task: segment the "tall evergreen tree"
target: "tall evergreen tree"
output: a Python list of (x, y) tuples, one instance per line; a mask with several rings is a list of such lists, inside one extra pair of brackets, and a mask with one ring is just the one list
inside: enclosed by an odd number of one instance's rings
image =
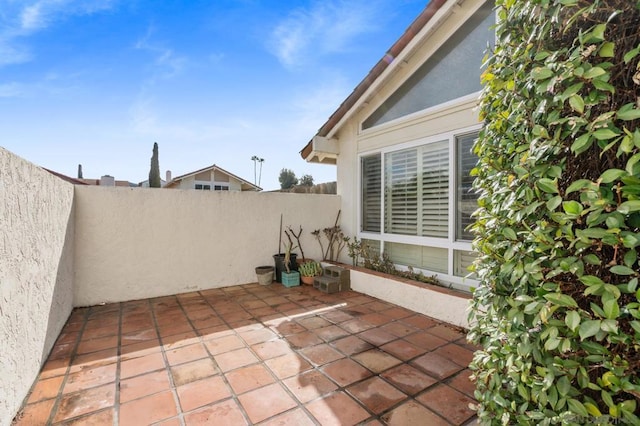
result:
[(78, 168), (77, 177), (79, 179), (83, 179), (82, 165), (80, 164), (78, 164)]
[(158, 146), (157, 142), (154, 142), (153, 149), (153, 153), (151, 159), (151, 163), (149, 175), (149, 186), (153, 188), (161, 188), (161, 182), (159, 166)]

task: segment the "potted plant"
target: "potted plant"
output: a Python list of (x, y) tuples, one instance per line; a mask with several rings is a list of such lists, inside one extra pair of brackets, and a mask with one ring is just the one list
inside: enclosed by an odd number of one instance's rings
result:
[(319, 262), (313, 261), (308, 261), (299, 265), (299, 271), (301, 278), (300, 278), (303, 283), (307, 285), (313, 285), (314, 277), (322, 275), (322, 268)]
[[(278, 248), (278, 253), (273, 255), (275, 267), (275, 278), (277, 282), (282, 282), (282, 272), (286, 270), (285, 263), (285, 253), (282, 253), (281, 249), (287, 245), (282, 240), (283, 227), (282, 220), (282, 214), (280, 220), (280, 228)], [(287, 263), (289, 269), (297, 270), (297, 254), (289, 252), (289, 259)], [(291, 244), (291, 238), (287, 231), (284, 231), (288, 238)], [(290, 248), (293, 250), (293, 247)]]
[(295, 265), (295, 261), (291, 260), (292, 251), (294, 248), (293, 243), (289, 234), (285, 231), (289, 241), (285, 243), (285, 247), (284, 266), (286, 270), (281, 273), (282, 278), (281, 282), (284, 286), (289, 287), (298, 286), (300, 283), (300, 275), (298, 271), (292, 269), (292, 261)]

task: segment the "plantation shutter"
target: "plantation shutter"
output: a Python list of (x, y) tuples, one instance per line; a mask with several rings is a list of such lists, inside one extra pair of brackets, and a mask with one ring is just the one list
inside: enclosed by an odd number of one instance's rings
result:
[(413, 148), (387, 154), (385, 162), (385, 231), (388, 233), (408, 235), (417, 235), (418, 217), (418, 148)]
[(421, 157), (422, 167), (422, 183), (421, 206), (422, 210), (421, 219), (421, 235), (424, 236), (447, 238), (448, 234), (449, 170), (449, 153), (447, 140), (421, 146), (422, 153)]
[(371, 156), (362, 157), (361, 163), (362, 167), (362, 198), (361, 203), (362, 209), (362, 215), (361, 220), (362, 231), (375, 232), (380, 233), (381, 217), (381, 154)]
[(473, 145), (478, 136), (477, 133), (459, 136), (456, 139), (457, 149), (457, 177), (456, 200), (456, 240), (472, 240), (473, 236), (472, 232), (466, 228), (476, 220), (471, 216), (477, 207), (478, 194), (474, 192), (472, 188), (474, 177), (470, 175), (471, 170), (476, 166), (478, 159), (476, 155), (472, 152)]

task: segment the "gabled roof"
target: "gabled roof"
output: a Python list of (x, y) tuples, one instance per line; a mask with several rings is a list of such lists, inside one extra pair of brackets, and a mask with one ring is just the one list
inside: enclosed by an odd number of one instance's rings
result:
[(70, 177), (60, 173), (54, 171), (43, 167), (43, 169), (52, 174), (70, 183), (80, 185), (88, 185), (87, 183), (75, 178)]
[(260, 191), (263, 189), (258, 186), (235, 175), (223, 169), (215, 164), (212, 165), (192, 172), (191, 172), (178, 176), (174, 178), (169, 182), (164, 185), (163, 188), (169, 188), (175, 186), (180, 181), (191, 176), (196, 175), (203, 172), (212, 171), (218, 171), (223, 173), (241, 182), (242, 186), (248, 186), (252, 189), (256, 191)]
[[(341, 104), (338, 108), (320, 128), (314, 137), (325, 137), (330, 134), (335, 127), (339, 125), (365, 93), (380, 79), (384, 72), (401, 54), (447, 1), (448, 0), (431, 0), (425, 8), (405, 31), (403, 35), (399, 38), (369, 72), (365, 78), (358, 84), (352, 92)], [(300, 152), (303, 159), (307, 160), (313, 149), (313, 137)]]

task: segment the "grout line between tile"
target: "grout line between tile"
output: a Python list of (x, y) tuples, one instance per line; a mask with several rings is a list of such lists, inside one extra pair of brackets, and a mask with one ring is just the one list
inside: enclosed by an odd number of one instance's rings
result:
[[(55, 402), (51, 409), (49, 417), (46, 424), (51, 426), (61, 403), (64, 388), (70, 375), (71, 367), (76, 356), (76, 354), (86, 326), (91, 308), (87, 308), (83, 314), (82, 323), (74, 347), (71, 352), (68, 366), (64, 374), (64, 377), (57, 394)], [(73, 309), (65, 325), (65, 327), (73, 313)]]

